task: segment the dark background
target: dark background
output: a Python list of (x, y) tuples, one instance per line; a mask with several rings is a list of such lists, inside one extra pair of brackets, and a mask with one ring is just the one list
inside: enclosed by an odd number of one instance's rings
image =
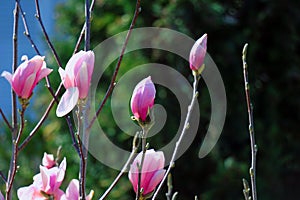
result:
[[(188, 150), (176, 163), (176, 167), (172, 170), (174, 191), (179, 191), (178, 199), (193, 199), (196, 194), (202, 200), (224, 199), (222, 200), (243, 199), (242, 187), (242, 178), (249, 180), (250, 151), (247, 114), (244, 93), (241, 54), (244, 43), (249, 43), (248, 55), (249, 77), (254, 108), (255, 129), (258, 148), (257, 163), (257, 180), (258, 198), (265, 200), (298, 199), (300, 194), (299, 188), (300, 168), (299, 156), (300, 150), (299, 119), (300, 77), (299, 59), (300, 9), (299, 1), (271, 0), (238, 0), (234, 1), (214, 0), (162, 0), (142, 1), (142, 11), (137, 21), (136, 27), (166, 27), (183, 33), (197, 40), (204, 33), (208, 33), (208, 52), (218, 66), (225, 85), (228, 104), (226, 122), (221, 136), (216, 146), (210, 154), (203, 159), (198, 159), (198, 152), (209, 122), (210, 114), (210, 101), (205, 84), (201, 82), (199, 86), (200, 94), (199, 100), (201, 111), (200, 127), (196, 138)], [(55, 118), (54, 108), (45, 124), (30, 144), (21, 154), (20, 167), (15, 186), (18, 187), (31, 184), (32, 175), (37, 173), (41, 158), (44, 151), (55, 153), (58, 146), (62, 145), (62, 156), (66, 156), (68, 164), (66, 179), (62, 187), (64, 189), (70, 179), (77, 177), (79, 160), (71, 144), (71, 140), (64, 120)], [(108, 37), (128, 29), (135, 6), (135, 1), (97, 1), (92, 19), (91, 36), (92, 48)], [(57, 6), (55, 28), (53, 39), (60, 58), (66, 63), (70, 57), (84, 21), (84, 11), (83, 2), (68, 0)], [(152, 50), (146, 50), (125, 55), (118, 78), (129, 69), (141, 63), (154, 62), (171, 65), (191, 81), (191, 77), (187, 62), (165, 52)], [(161, 133), (150, 139), (150, 143), (157, 148), (161, 147), (172, 138), (180, 119), (180, 113), (176, 110), (177, 102), (173, 100), (172, 93), (165, 88), (157, 88), (167, 93), (164, 98), (157, 97), (156, 102), (163, 105), (169, 114), (167, 123)], [(94, 189), (96, 200), (104, 192), (118, 172), (107, 167), (90, 156), (87, 177), (87, 190)], [(129, 151), (132, 138), (119, 130), (110, 113), (110, 100), (99, 117), (99, 121), (113, 142)], [(1, 170), (6, 172), (9, 161), (10, 135), (1, 124), (1, 141), (0, 156)], [(130, 183), (125, 175), (107, 199), (134, 199)], [(31, 104), (29, 110), (39, 116), (49, 102), (50, 94), (45, 90), (40, 90), (38, 100)], [(111, 77), (114, 65), (112, 65), (101, 79), (101, 87), (99, 87), (99, 97), (103, 96)], [(49, 50), (48, 65), (56, 71), (49, 76), (55, 89), (59, 83), (57, 67)], [(29, 132), (36, 122), (29, 121), (27, 125)], [(165, 199), (166, 188), (164, 188), (159, 199)]]

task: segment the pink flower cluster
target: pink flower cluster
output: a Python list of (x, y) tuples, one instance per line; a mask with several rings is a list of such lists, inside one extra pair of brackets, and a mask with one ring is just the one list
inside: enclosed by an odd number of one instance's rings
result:
[[(64, 178), (66, 169), (66, 161), (65, 157), (58, 167), (56, 164), (56, 161), (54, 160), (54, 156), (50, 154), (45, 153), (42, 161), (43, 165), (40, 166), (40, 173), (33, 177), (33, 182), (31, 185), (24, 187), (18, 189), (17, 195), (20, 200), (44, 200), (48, 199), (63, 200), (79, 200), (79, 187), (78, 180), (74, 179), (71, 181), (65, 193), (60, 189), (60, 187)], [(91, 200), (93, 196), (93, 192), (92, 190), (86, 198), (87, 200)], [(0, 198), (1, 200), (1, 195)]]

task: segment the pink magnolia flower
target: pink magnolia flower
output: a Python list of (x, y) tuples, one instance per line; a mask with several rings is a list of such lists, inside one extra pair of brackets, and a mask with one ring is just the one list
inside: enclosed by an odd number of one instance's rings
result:
[(156, 92), (155, 87), (152, 81), (150, 76), (149, 76), (137, 84), (133, 92), (131, 100), (131, 109), (136, 119), (143, 121), (145, 121), (149, 113), (149, 108), (150, 110), (153, 106)]
[[(68, 186), (67, 190), (66, 188), (66, 193), (62, 198), (62, 200), (79, 200), (79, 181), (76, 179), (72, 179)], [(94, 192), (92, 189), (87, 197), (86, 195), (86, 200), (91, 200), (93, 196)]]
[(72, 56), (68, 62), (65, 69), (59, 68), (59, 73), (66, 91), (63, 95), (57, 107), (56, 114), (58, 117), (62, 117), (68, 113), (74, 108), (78, 101), (78, 99), (84, 99), (87, 97), (94, 67), (94, 55), (93, 51), (80, 51)]
[(42, 165), (47, 168), (49, 168), (47, 169), (51, 168), (56, 165), (56, 162), (54, 158), (53, 154), (47, 154), (45, 151), (42, 161)]
[(23, 99), (29, 99), (32, 94), (32, 92), (34, 88), (41, 79), (45, 77), (51, 73), (52, 69), (46, 68), (46, 64), (44, 60), (44, 57), (38, 55), (28, 60), (27, 56), (23, 56), (21, 59), (25, 61), (19, 65), (14, 74), (12, 74), (6, 71), (2, 72), (1, 76), (5, 77), (10, 84), (11, 84), (12, 88), (17, 95), (19, 97)]
[(207, 46), (207, 34), (204, 34), (203, 36), (196, 41), (191, 50), (189, 58), (190, 68), (192, 70), (198, 71), (202, 66), (204, 62), (204, 59), (206, 54)]
[[(155, 188), (161, 181), (162, 180), (166, 170), (163, 169), (165, 160), (163, 152), (159, 151), (155, 152), (152, 148), (151, 150), (147, 150), (145, 154), (144, 161), (141, 172), (142, 172), (141, 179), (141, 188), (143, 188), (143, 193), (142, 195), (144, 196), (152, 192)], [(137, 155), (137, 156), (131, 165), (129, 173), (129, 178), (133, 186), (135, 192), (137, 192), (138, 184), (139, 171), (137, 166), (141, 164), (142, 156), (142, 152)]]
[(66, 167), (66, 160), (64, 157), (64, 159), (59, 166), (60, 167), (53, 167), (49, 169), (43, 166), (40, 166), (40, 173), (34, 176), (33, 179), (33, 184), (30, 185), (26, 187), (19, 188), (17, 192), (19, 200), (44, 200), (48, 199), (49, 196), (54, 197), (55, 200), (59, 200), (63, 197), (64, 193), (63, 191), (59, 189), (60, 186), (64, 178)]

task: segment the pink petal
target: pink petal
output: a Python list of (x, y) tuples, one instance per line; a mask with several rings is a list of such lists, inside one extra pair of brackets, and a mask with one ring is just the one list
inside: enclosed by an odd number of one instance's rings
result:
[(31, 95), (34, 88), (36, 84), (35, 82), (36, 74), (31, 74), (26, 80), (24, 83), (23, 88), (20, 89), (23, 89), (20, 95), (19, 96), (25, 99), (29, 98)]
[(70, 183), (69, 184), (68, 188), (66, 190), (66, 195), (67, 199), (71, 199), (69, 200), (74, 199), (74, 200), (77, 199), (75, 200), (79, 199), (79, 181), (76, 179), (72, 179)]
[(11, 84), (12, 84), (12, 74), (6, 71), (3, 71), (1, 75), (3, 77)]
[(59, 117), (65, 116), (67, 114), (75, 107), (78, 101), (79, 97), (79, 91), (77, 87), (70, 87), (72, 88), (67, 88), (66, 92), (63, 95), (57, 107), (56, 114)]
[(49, 75), (53, 70), (48, 68), (42, 68), (37, 78), (37, 82), (38, 82), (43, 78)]
[(81, 51), (77, 53), (72, 56), (68, 62), (65, 69), (66, 73), (71, 77), (74, 77), (75, 75), (76, 70), (75, 69), (76, 65), (78, 65), (78, 61), (84, 56), (86, 52), (85, 51)]
[(4, 200), (4, 196), (2, 194), (0, 190), (0, 200)]
[(82, 99), (86, 98), (88, 94), (90, 84), (88, 78), (88, 70), (86, 62), (84, 61), (79, 71), (75, 80), (76, 80), (76, 84), (79, 90), (79, 98)]
[(48, 168), (48, 169), (53, 167), (53, 165), (54, 167), (56, 163), (54, 158), (53, 154), (47, 154), (45, 151), (42, 161), (42, 165), (47, 168)]
[(59, 171), (57, 175), (56, 182), (60, 183), (61, 184), (64, 178), (66, 169), (66, 164), (67, 166), (66, 162), (66, 158), (64, 158), (59, 167)]
[(143, 194), (145, 195), (153, 191), (158, 184), (160, 183), (164, 176), (166, 170), (160, 170), (158, 171), (154, 174), (149, 182), (145, 182), (148, 183), (145, 187), (144, 189), (144, 193)]

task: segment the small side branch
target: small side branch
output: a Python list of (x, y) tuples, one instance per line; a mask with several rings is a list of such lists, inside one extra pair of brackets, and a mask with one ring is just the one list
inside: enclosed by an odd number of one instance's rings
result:
[[(14, 73), (17, 68), (18, 49), (18, 31), (19, 17), (18, 0), (16, 0), (15, 3), (14, 16), (13, 35), (12, 39), (13, 41), (13, 56), (12, 73)], [(15, 93), (12, 88), (11, 90), (12, 104), (12, 124), (13, 130), (12, 132), (13, 138), (16, 137), (17, 131), (17, 122), (18, 124), (17, 115), (17, 98)]]
[(246, 60), (246, 56), (248, 44), (245, 44), (242, 54), (243, 70), (244, 77), (245, 91), (246, 100), (247, 108), (249, 123), (250, 144), (251, 146), (251, 166), (249, 170), (249, 172), (251, 180), (252, 198), (253, 200), (257, 200), (256, 180), (256, 160), (257, 150), (257, 146), (255, 142), (254, 124), (253, 115), (253, 108), (250, 96), (250, 88), (248, 78), (248, 68)]
[(18, 7), (19, 11), (20, 11), (23, 23), (24, 29), (25, 29), (24, 34), (27, 38), (31, 44), (31, 45), (34, 49), (38, 55), (41, 55), (39, 50), (38, 49), (36, 45), (32, 39), (29, 31), (27, 22), (26, 17), (26, 15), (21, 6), (19, 2)]
[(44, 35), (48, 45), (52, 52), (57, 63), (59, 67), (62, 67), (62, 64), (56, 51), (51, 41), (50, 40), (50, 39), (43, 23), (40, 12), (39, 0), (35, 0), (36, 10), (36, 18), (37, 18), (40, 25), (42, 29), (42, 31)]
[(120, 56), (116, 65), (110, 84), (102, 101), (97, 111), (95, 116), (92, 119), (88, 127), (87, 126), (87, 130), (91, 129), (92, 126), (95, 121), (99, 115), (106, 102), (111, 94), (115, 86), (115, 83), (118, 72), (127, 46), (129, 39), (131, 35), (132, 30), (134, 27), (139, 14), (141, 9), (140, 10), (140, 6), (141, 0), (137, 0), (134, 15), (131, 24), (128, 31), (121, 51)]
[[(73, 53), (73, 55), (77, 52), (78, 52), (80, 44), (81, 44), (83, 37), (85, 33), (86, 25), (86, 21), (85, 24), (84, 24), (80, 33), (80, 35), (75, 46)], [(92, 0), (89, 11), (90, 13), (90, 17), (91, 19), (91, 14), (94, 8), (95, 4), (95, 0)]]
[(156, 190), (152, 198), (152, 200), (156, 200), (155, 199), (157, 196), (169, 174), (171, 170), (175, 163), (175, 159), (180, 146), (183, 139), (186, 133), (186, 132), (189, 128), (189, 123), (191, 116), (191, 114), (198, 96), (198, 92), (197, 89), (200, 76), (197, 76), (196, 73), (193, 73), (194, 77), (193, 90), (193, 94), (191, 102), (188, 108), (188, 111), (185, 120), (184, 125), (179, 138), (177, 142), (176, 143), (171, 159), (167, 170), (162, 180)]
[(4, 121), (8, 127), (12, 132), (13, 128), (8, 121), (6, 117), (1, 108), (0, 109), (0, 113)]
[(110, 186), (105, 192), (99, 199), (100, 200), (104, 200), (116, 185), (125, 172), (127, 171), (129, 166), (132, 162), (135, 157), (139, 144), (138, 139), (139, 132), (138, 134), (137, 132), (133, 140), (132, 150), (130, 155), (123, 167), (119, 174), (117, 176), (114, 180)]

